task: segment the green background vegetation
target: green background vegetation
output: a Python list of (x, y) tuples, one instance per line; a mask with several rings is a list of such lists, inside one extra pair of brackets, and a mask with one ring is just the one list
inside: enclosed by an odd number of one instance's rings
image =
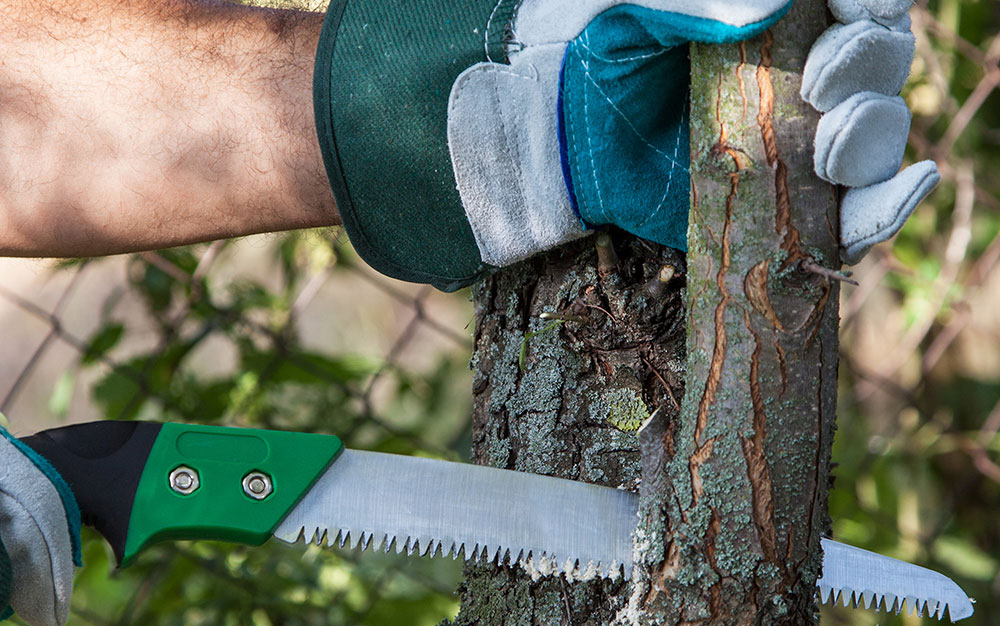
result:
[[(919, 1), (913, 12), (918, 48), (913, 77), (903, 93), (915, 112), (908, 161), (932, 158), (941, 163), (944, 181), (891, 245), (880, 246), (856, 270), (861, 287), (844, 289), (839, 429), (834, 449), (836, 485), (830, 500), (837, 539), (945, 572), (977, 599), (977, 614), (968, 624), (1000, 624), (1000, 271), (1000, 94), (1000, 4), (992, 0)], [(78, 359), (60, 375), (47, 381), (49, 418), (71, 419), (72, 399), (83, 392), (106, 418), (184, 421), (334, 433), (356, 448), (467, 461), (469, 445), (471, 310), (467, 294), (434, 294), (370, 275), (335, 232), (307, 231), (271, 237), (263, 244), (272, 269), (264, 276), (236, 277), (219, 269), (236, 243), (175, 249), (129, 259), (121, 286), (90, 308), (97, 325), (78, 345)], [(459, 562), (271, 543), (258, 550), (204, 542), (161, 545), (149, 551), (129, 570), (113, 571), (110, 550), (89, 530), (73, 603), (72, 624), (254, 625), (432, 625), (456, 613)], [(409, 323), (385, 323), (382, 303), (342, 289), (335, 305), (305, 317), (303, 301), (328, 282), (373, 285), (414, 315)], [(919, 619), (824, 607), (824, 624), (914, 624)], [(334, 326), (343, 341), (321, 344), (302, 328), (319, 324)], [(374, 331), (393, 334), (374, 351), (349, 340)], [(123, 298), (141, 303), (141, 315), (120, 310)], [(429, 302), (450, 312), (446, 323), (428, 311)], [(80, 262), (62, 264), (60, 272), (82, 271)]]

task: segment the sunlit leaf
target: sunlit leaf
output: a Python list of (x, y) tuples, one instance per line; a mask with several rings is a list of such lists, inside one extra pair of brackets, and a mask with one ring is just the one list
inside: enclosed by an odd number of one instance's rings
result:
[(956, 573), (967, 578), (986, 581), (992, 581), (998, 572), (998, 562), (997, 557), (988, 554), (967, 540), (963, 540), (952, 536), (942, 536), (934, 543), (933, 550), (934, 556)]
[(58, 417), (64, 417), (67, 415), (72, 398), (75, 385), (75, 372), (71, 370), (66, 370), (57, 380), (49, 399), (49, 409), (52, 414)]

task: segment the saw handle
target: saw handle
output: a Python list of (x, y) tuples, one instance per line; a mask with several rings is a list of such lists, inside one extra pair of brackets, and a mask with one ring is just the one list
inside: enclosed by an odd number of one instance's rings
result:
[(264, 543), (282, 520), (344, 448), (337, 436), (187, 424), (101, 421), (48, 430), (22, 440), (50, 462), (69, 485), (79, 505), (83, 522), (96, 528), (110, 544), (120, 566), (128, 566), (143, 549), (160, 541), (206, 539), (257, 545)]
[(102, 421), (75, 425), (48, 430), (20, 439), (47, 460), (69, 485), (79, 505), (83, 524), (94, 527), (109, 543), (120, 564), (123, 558), (133, 504), (147, 459), (161, 428), (158, 423)]

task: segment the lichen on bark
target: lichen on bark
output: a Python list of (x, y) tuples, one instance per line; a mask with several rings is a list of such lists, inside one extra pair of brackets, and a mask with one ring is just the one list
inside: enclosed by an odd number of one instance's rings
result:
[[(498, 273), (474, 288), (477, 317), (474, 386), (474, 458), (495, 466), (568, 478), (637, 491), (640, 485), (639, 436), (632, 423), (662, 405), (664, 415), (676, 417), (683, 389), (684, 345), (684, 263), (678, 252), (624, 235), (614, 237), (619, 264), (610, 272), (600, 271), (593, 240), (585, 240)], [(518, 566), (471, 565), (462, 589), (463, 607), (454, 624), (605, 624), (613, 622), (628, 600), (629, 584), (620, 578), (570, 582), (561, 577), (532, 578)], [(565, 320), (553, 327), (551, 319)]]
[[(718, 624), (773, 623), (803, 624), (815, 620), (814, 586), (819, 564), (819, 537), (829, 529), (826, 505), (836, 392), (838, 284), (801, 269), (803, 260), (834, 267), (838, 258), (836, 199), (831, 188), (814, 178), (811, 165), (811, 144), (818, 115), (797, 98), (802, 66), (811, 43), (827, 24), (823, 2), (796, 2), (788, 16), (763, 37), (730, 47), (692, 46), (692, 208), (689, 234), (688, 315), (686, 390), (679, 426), (671, 443), (674, 450), (662, 470), (675, 495), (662, 503), (667, 556), (641, 608), (649, 614), (655, 603), (677, 623), (698, 622)], [(779, 102), (783, 115), (774, 114)]]
[[(477, 313), (474, 389), (474, 457), (478, 462), (634, 490), (640, 494), (640, 515), (634, 535), (636, 564), (632, 580), (568, 581), (560, 576), (533, 579), (518, 567), (470, 564), (462, 591), (462, 609), (454, 624), (802, 624), (815, 620), (814, 585), (819, 563), (819, 536), (828, 530), (826, 506), (836, 387), (838, 285), (802, 269), (803, 259), (834, 268), (838, 256), (834, 191), (811, 174), (811, 142), (818, 116), (799, 100), (797, 91), (806, 52), (828, 21), (823, 0), (799, 0), (784, 20), (762, 37), (733, 46), (692, 46), (692, 204), (688, 256), (616, 233), (617, 267), (598, 262), (593, 241), (582, 241), (497, 273), (473, 289)], [(654, 414), (639, 432), (630, 430), (637, 417)]]

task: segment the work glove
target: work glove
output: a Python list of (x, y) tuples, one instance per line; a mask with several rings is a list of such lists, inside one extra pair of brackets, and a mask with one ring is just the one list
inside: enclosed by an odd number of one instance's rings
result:
[(807, 59), (801, 90), (802, 98), (824, 114), (816, 130), (814, 160), (816, 175), (832, 183), (851, 187), (843, 197), (841, 207), (841, 256), (844, 263), (855, 264), (875, 244), (887, 239), (898, 231), (913, 210), (941, 179), (934, 161), (922, 161), (899, 172), (910, 128), (910, 111), (899, 94), (909, 74), (914, 54), (914, 38), (910, 30), (909, 10), (912, 0), (829, 0), (829, 6), (840, 23), (830, 27), (815, 43)]
[[(334, 0), (328, 10), (317, 54), (314, 92), (317, 127), (327, 171), (347, 233), (360, 256), (381, 273), (450, 290), (469, 284), (491, 268), (505, 266), (578, 237), (590, 230), (612, 225), (649, 240), (685, 251), (690, 194), (688, 114), (689, 75), (688, 42), (731, 43), (755, 36), (774, 24), (790, 8), (791, 0), (637, 0), (627, 3), (620, 0)], [(860, 155), (856, 167), (865, 171), (871, 158), (882, 156), (859, 148), (858, 133), (829, 133), (817, 138), (817, 146), (828, 146), (829, 180), (860, 187), (885, 180), (843, 181), (836, 167), (844, 164), (846, 154)], [(884, 199), (872, 209), (863, 189), (850, 204), (864, 209), (851, 222), (853, 239), (846, 241), (852, 253), (893, 229), (883, 226)], [(854, 56), (829, 55), (812, 63), (825, 71), (821, 93), (849, 78), (852, 64), (866, 71), (874, 64), (866, 48)], [(845, 123), (827, 123), (831, 128), (868, 129), (849, 114)], [(864, 13), (860, 0), (831, 0)]]
[(67, 621), (75, 566), (81, 565), (80, 542), (80, 512), (70, 489), (48, 462), (0, 428), (0, 619), (6, 619), (15, 611), (21, 619), (34, 626), (61, 626)]

